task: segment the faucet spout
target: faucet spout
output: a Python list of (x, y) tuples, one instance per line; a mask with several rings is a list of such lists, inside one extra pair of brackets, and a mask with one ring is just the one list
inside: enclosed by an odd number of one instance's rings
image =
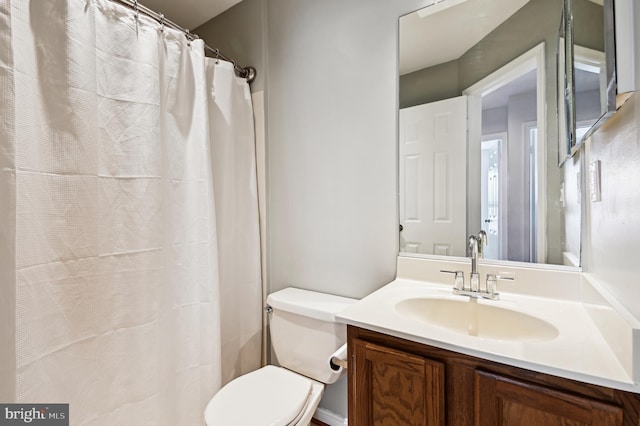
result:
[(471, 274), (477, 273), (477, 260), (484, 258), (484, 248), (487, 244), (487, 236), (484, 230), (480, 230), (477, 236), (473, 235), (469, 236), (468, 241), (468, 254), (471, 258), (472, 266)]
[(479, 292), (480, 283), (479, 274), (477, 271), (477, 260), (483, 258), (483, 249), (485, 244), (486, 246), (487, 237), (485, 232), (481, 230), (477, 236), (471, 235), (468, 240), (468, 251), (470, 252), (471, 262), (471, 291), (475, 292)]
[(471, 273), (477, 273), (477, 260), (479, 252), (479, 244), (478, 239), (475, 235), (471, 235), (468, 239), (468, 254), (471, 258), (471, 264), (472, 268)]
[(478, 248), (478, 258), (480, 259), (484, 258), (484, 249), (487, 244), (487, 235), (485, 231), (484, 230), (480, 230), (477, 237), (476, 236)]

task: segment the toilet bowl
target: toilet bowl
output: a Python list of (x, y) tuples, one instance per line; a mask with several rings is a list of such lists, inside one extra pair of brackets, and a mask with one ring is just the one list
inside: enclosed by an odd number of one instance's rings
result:
[(211, 400), (208, 404), (205, 411), (205, 420), (208, 426), (221, 425), (225, 426), (234, 425), (240, 426), (249, 425), (308, 425), (321, 399), (324, 389), (324, 384), (305, 377), (280, 367), (269, 365), (260, 369), (237, 378), (222, 388)]
[(267, 303), (272, 309), (270, 316), (270, 328), (272, 344), (279, 366), (269, 365), (235, 379), (218, 391), (209, 402), (204, 412), (205, 422), (209, 426), (307, 426), (319, 404), (326, 384), (334, 383), (344, 372), (340, 369), (336, 370), (329, 363), (332, 354), (346, 342), (346, 325), (335, 323), (335, 314), (357, 300), (294, 288), (288, 288), (271, 294), (267, 297)]

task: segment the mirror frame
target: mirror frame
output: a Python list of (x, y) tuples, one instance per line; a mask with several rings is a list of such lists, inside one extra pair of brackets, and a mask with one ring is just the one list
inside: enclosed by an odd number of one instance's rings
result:
[(586, 140), (609, 118), (616, 112), (617, 81), (616, 74), (615, 33), (615, 18), (613, 0), (603, 0), (603, 5), (605, 61), (605, 79), (607, 83), (604, 102), (604, 110), (599, 118), (579, 140), (576, 137), (576, 108), (575, 69), (575, 47), (574, 32), (575, 22), (573, 14), (573, 0), (563, 0), (563, 19), (565, 38), (564, 50), (565, 56), (564, 82), (566, 129), (566, 154), (565, 158), (560, 157), (559, 162), (560, 166), (580, 149)]

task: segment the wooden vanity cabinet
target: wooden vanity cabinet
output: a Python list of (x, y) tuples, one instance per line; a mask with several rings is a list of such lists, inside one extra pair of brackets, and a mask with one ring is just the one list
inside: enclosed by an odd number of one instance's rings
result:
[(502, 425), (533, 426), (613, 425), (640, 426), (640, 395), (561, 378), (489, 361), (413, 342), (355, 327), (348, 326), (349, 359), (349, 425), (363, 426), (380, 425), (423, 425), (490, 426)]
[(354, 420), (349, 420), (349, 425), (400, 425), (405, 424), (425, 426), (445, 426), (444, 381), (444, 365), (439, 362), (354, 338), (352, 347), (354, 363), (353, 385), (354, 389)]
[(476, 371), (474, 394), (476, 424), (486, 426), (495, 425), (623, 425), (623, 412), (621, 407), (610, 403), (603, 402), (542, 386), (538, 386), (511, 378), (482, 371)]

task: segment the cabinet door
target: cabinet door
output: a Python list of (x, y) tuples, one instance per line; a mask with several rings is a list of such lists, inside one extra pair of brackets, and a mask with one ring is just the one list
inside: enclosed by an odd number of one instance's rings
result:
[(622, 425), (623, 417), (623, 410), (619, 407), (582, 397), (519, 381), (505, 377), (481, 371), (476, 371), (475, 380), (475, 409), (476, 425), (481, 426), (513, 425), (542, 426), (553, 426), (596, 425), (601, 426)]
[(355, 426), (388, 425), (393, 426), (408, 425), (443, 426), (445, 418), (444, 405), (444, 364), (396, 350), (354, 339), (352, 347), (354, 361), (350, 375), (351, 406), (349, 424)]

